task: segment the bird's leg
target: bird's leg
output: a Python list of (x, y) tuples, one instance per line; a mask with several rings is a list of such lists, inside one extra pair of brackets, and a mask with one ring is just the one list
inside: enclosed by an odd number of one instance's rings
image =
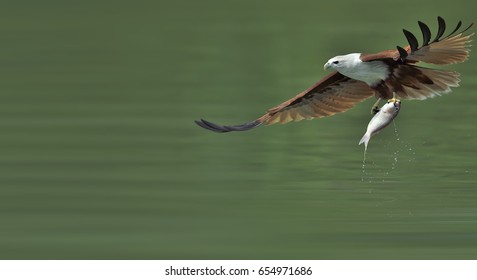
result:
[(396, 102), (400, 102), (400, 100), (398, 99), (396, 99), (396, 95), (394, 91), (393, 93), (393, 98), (388, 100), (387, 102), (390, 103), (391, 102), (395, 103)]
[(379, 110), (379, 104), (382, 99), (380, 96), (372, 107), (371, 112), (372, 115), (374, 115), (379, 112), (380, 108)]

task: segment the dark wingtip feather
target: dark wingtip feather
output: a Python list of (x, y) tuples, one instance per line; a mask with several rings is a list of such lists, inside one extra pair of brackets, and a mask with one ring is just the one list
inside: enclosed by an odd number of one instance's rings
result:
[[(438, 36), (436, 36), (436, 38), (433, 42), (441, 40), (441, 38), (445, 30), (445, 24), (444, 20), (440, 17), (438, 17), (439, 23), (439, 29)], [(454, 35), (460, 29), (462, 25), (462, 21), (459, 21), (453, 31), (448, 34), (445, 38), (448, 38)], [(464, 29), (458, 33), (462, 34), (472, 27), (474, 23), (472, 22), (471, 24)], [(441, 25), (443, 26), (441, 32)]]
[(450, 37), (451, 36), (461, 27), (462, 23), (460, 20), (457, 25), (453, 31), (446, 36), (446, 38)]
[(463, 33), (470, 29), (474, 24), (473, 21), (468, 27), (464, 29), (461, 33)]
[(207, 126), (206, 120), (205, 122), (202, 118), (201, 120), (195, 120), (195, 123), (199, 126), (205, 129), (215, 132), (220, 133), (225, 132), (227, 132), (219, 129), (217, 129), (215, 128), (208, 125)]
[(446, 25), (444, 19), (442, 17), (438, 16), (438, 30), (437, 34), (435, 38), (432, 42), (437, 42), (441, 38), (445, 31), (446, 27)]
[(213, 132), (222, 133), (234, 131), (244, 131), (252, 129), (262, 124), (261, 120), (257, 120), (243, 124), (239, 125), (227, 126), (222, 126), (208, 121), (203, 119), (199, 120), (201, 121), (196, 120), (195, 123), (199, 126), (205, 129), (213, 131)]
[(428, 26), (424, 23), (420, 21), (418, 21), (419, 26), (423, 35), (423, 44), (421, 45), (426, 46), (428, 44), (431, 38), (431, 32)]
[(399, 52), (401, 60), (403, 61), (407, 58), (408, 54), (406, 50), (399, 46), (396, 46), (396, 47)]
[(403, 32), (406, 37), (407, 41), (408, 39), (409, 44), (411, 47), (411, 51), (413, 52), (417, 50), (418, 48), (418, 42), (416, 37), (410, 32), (404, 29), (403, 28)]

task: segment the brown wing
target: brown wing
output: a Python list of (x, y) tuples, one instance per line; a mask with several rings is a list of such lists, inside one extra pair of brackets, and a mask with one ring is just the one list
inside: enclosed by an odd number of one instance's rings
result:
[(346, 111), (351, 108), (356, 104), (374, 95), (375, 91), (366, 84), (366, 83), (349, 78), (337, 72), (333, 72), (315, 85), (291, 99), (275, 107), (268, 110), (268, 117), (263, 123), (270, 124), (279, 123), (283, 124), (292, 121), (299, 121), (305, 119), (319, 118), (333, 115), (337, 113)]
[(452, 87), (456, 87), (459, 86), (459, 73), (453, 71), (449, 71), (425, 68), (410, 64), (396, 64), (387, 78), (383, 83), (379, 85), (377, 91), (379, 91), (382, 98), (391, 98), (394, 92), (400, 99), (415, 99), (422, 100), (450, 92)]
[(448, 36), (443, 37), (446, 29), (445, 21), (440, 17), (438, 17), (438, 30), (435, 39), (431, 41), (431, 33), (429, 27), (422, 22), (418, 21), (419, 26), (421, 30), (423, 38), (422, 46), (419, 47), (417, 38), (409, 31), (403, 29), (404, 34), (410, 45), (403, 48), (398, 46), (396, 50), (390, 50), (381, 52), (376, 54), (364, 55), (360, 56), (362, 61), (369, 61), (381, 59), (392, 59), (396, 61), (400, 60), (409, 63), (423, 62), (433, 64), (443, 65), (463, 62), (468, 59), (471, 39), (473, 33), (466, 35), (463, 34), (474, 24), (472, 23), (466, 28), (461, 30), (462, 23), (460, 20), (455, 28)]
[(311, 87), (293, 98), (284, 102), (276, 107), (269, 109), (265, 115), (251, 122), (239, 125), (229, 126), (218, 125), (202, 119), (195, 123), (206, 129), (216, 132), (242, 131), (251, 129), (263, 124), (286, 123), (290, 121), (297, 121), (307, 119), (319, 118), (333, 115), (336, 113), (343, 112), (351, 108), (356, 104), (374, 95), (375, 91), (365, 83), (344, 76), (337, 72), (333, 72), (319, 81)]

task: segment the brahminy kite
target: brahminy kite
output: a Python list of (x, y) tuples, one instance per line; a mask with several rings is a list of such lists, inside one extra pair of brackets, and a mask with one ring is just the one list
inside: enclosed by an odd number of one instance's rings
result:
[(443, 38), (446, 27), (445, 21), (438, 16), (438, 31), (432, 42), (430, 28), (420, 20), (418, 23), (424, 39), (420, 47), (415, 36), (410, 31), (402, 29), (409, 45), (403, 48), (398, 46), (396, 50), (388, 50), (373, 54), (354, 53), (332, 57), (324, 66), (324, 70), (332, 68), (334, 71), (303, 92), (275, 107), (269, 109), (265, 115), (253, 121), (244, 124), (228, 126), (218, 125), (203, 119), (195, 121), (200, 127), (216, 132), (245, 131), (259, 126), (263, 124), (267, 125), (307, 119), (319, 118), (346, 111), (358, 103), (374, 95), (379, 100), (372, 106), (375, 114), (380, 100), (398, 97), (405, 100), (417, 99), (422, 100), (450, 92), (452, 87), (458, 87), (460, 82), (458, 72), (433, 69), (417, 66), (417, 62), (439, 65), (445, 65), (463, 62), (468, 59), (472, 33), (467, 35), (463, 35), (474, 23), (459, 32), (462, 24), (460, 20), (455, 29)]

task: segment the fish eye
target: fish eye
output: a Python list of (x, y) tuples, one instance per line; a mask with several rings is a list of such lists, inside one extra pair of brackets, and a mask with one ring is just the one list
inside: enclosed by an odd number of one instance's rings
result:
[(334, 61), (331, 63), (336, 64), (340, 63), (338, 62), (340, 61)]

